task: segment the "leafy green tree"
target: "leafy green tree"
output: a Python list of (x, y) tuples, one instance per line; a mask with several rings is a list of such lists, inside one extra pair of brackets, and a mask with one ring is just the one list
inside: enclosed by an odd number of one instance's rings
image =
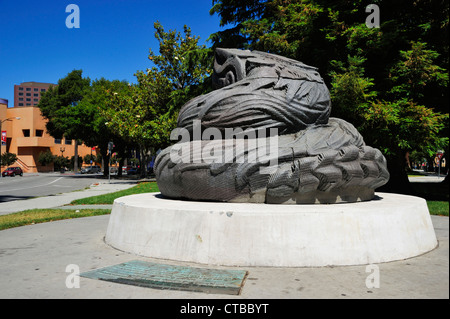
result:
[(161, 76), (165, 77), (172, 86), (170, 94), (169, 107), (169, 111), (172, 116), (176, 117), (178, 111), (184, 103), (194, 97), (204, 93), (211, 89), (210, 77), (212, 73), (213, 51), (204, 45), (199, 45), (199, 37), (192, 35), (191, 29), (185, 25), (183, 29), (183, 34), (174, 30), (165, 31), (163, 27), (159, 22), (154, 22), (155, 33), (155, 37), (158, 41), (159, 47), (159, 56), (150, 48), (148, 58), (154, 64), (153, 68), (147, 70), (147, 75), (141, 71), (137, 73), (139, 83), (144, 83), (152, 80), (144, 80), (145, 76), (151, 78)]
[(346, 63), (334, 60), (330, 62), (334, 67), (334, 71), (330, 72), (331, 78), (330, 89), (331, 99), (333, 103), (333, 116), (346, 119), (357, 127), (361, 126), (365, 121), (364, 116), (372, 103), (377, 97), (378, 93), (373, 90), (374, 84), (373, 79), (365, 76), (364, 68), (362, 66), (366, 59), (358, 56), (353, 57), (349, 56)]
[[(448, 149), (448, 38), (448, 1), (420, 1), (404, 0), (394, 1), (372, 0), (368, 1), (292, 0), (275, 0), (271, 1), (253, 0), (214, 0), (211, 14), (218, 14), (221, 18), (221, 25), (231, 28), (211, 35), (215, 47), (236, 47), (260, 50), (283, 55), (317, 67), (329, 86), (333, 105), (332, 116), (340, 117), (354, 124), (364, 137), (367, 143), (382, 150), (387, 158), (392, 177), (385, 189), (402, 193), (409, 187), (405, 169), (405, 154), (413, 150), (431, 154), (439, 148)], [(365, 23), (368, 14), (365, 10), (368, 4), (378, 4), (381, 14), (381, 28), (368, 28)]]
[(74, 156), (73, 155), (70, 159), (69, 166), (72, 170), (73, 169), (76, 161), (79, 163), (82, 163), (82, 157), (78, 155), (77, 158)]
[(40, 152), (38, 157), (38, 161), (42, 166), (46, 166), (54, 162), (55, 158), (55, 157), (50, 150), (48, 150), (44, 152)]
[(427, 43), (411, 41), (411, 50), (400, 51), (401, 59), (390, 69), (390, 79), (393, 85), (389, 93), (393, 94), (395, 98), (406, 98), (425, 103), (428, 97), (433, 95), (427, 93), (427, 87), (447, 89), (448, 85), (448, 72), (440, 66), (434, 64), (440, 54), (435, 51), (427, 49)]
[(182, 34), (174, 30), (166, 32), (160, 23), (155, 22), (155, 37), (159, 43), (159, 56), (150, 49), (148, 58), (154, 63), (153, 67), (146, 70), (136, 72), (137, 84), (130, 85), (120, 90), (108, 90), (107, 106), (102, 114), (105, 118), (109, 128), (115, 132), (128, 142), (139, 146), (142, 166), (141, 175), (146, 174), (146, 165), (150, 153), (154, 154), (157, 149), (167, 147), (170, 143), (170, 133), (176, 126), (178, 112), (182, 105), (191, 98), (205, 92), (204, 84), (211, 74), (211, 63), (212, 59), (211, 50), (202, 45), (198, 44), (199, 38), (192, 35), (191, 31), (186, 25)]
[(91, 164), (91, 160), (93, 164), (94, 163), (95, 163), (97, 159), (95, 155), (88, 154), (83, 157), (83, 162), (86, 164)]
[(87, 146), (93, 147), (97, 146), (99, 150), (99, 158), (103, 158), (104, 170), (104, 175), (107, 175), (109, 171), (109, 162), (108, 143), (113, 142), (115, 152), (119, 153), (122, 159), (119, 163), (119, 176), (122, 172), (121, 169), (127, 146), (131, 147), (133, 145), (127, 145), (126, 141), (112, 128), (107, 124), (108, 120), (104, 115), (105, 111), (108, 107), (109, 96), (111, 92), (119, 92), (128, 89), (128, 82), (115, 80), (112, 81), (102, 78), (93, 81), (86, 91), (82, 101), (77, 105), (79, 117), (81, 118), (84, 125), (81, 129), (83, 133), (83, 140)]
[[(401, 0), (396, 1), (376, 0), (341, 1), (319, 0), (244, 0), (240, 1), (228, 0), (213, 0), (213, 6), (209, 13), (219, 15), (222, 27), (230, 26), (226, 29), (210, 36), (214, 47), (235, 47), (261, 50), (287, 56), (317, 67), (328, 83), (330, 79), (329, 74), (334, 68), (329, 62), (333, 60), (346, 62), (349, 55), (366, 58), (365, 70), (370, 78), (373, 78), (379, 92), (386, 92), (390, 89), (389, 71), (398, 62), (402, 51), (410, 50), (411, 41), (427, 43), (429, 49), (440, 53), (434, 64), (448, 70), (448, 52), (449, 42), (448, 26), (449, 2), (444, 0), (427, 1)], [(381, 28), (368, 28), (365, 23), (368, 14), (365, 9), (368, 4), (375, 4), (379, 6), (381, 14)], [(447, 107), (448, 95), (442, 97), (442, 88), (436, 95), (440, 106)]]
[[(65, 77), (59, 80), (57, 86), (51, 87), (42, 96), (38, 105), (44, 118), (48, 120), (46, 124), (47, 131), (54, 137), (60, 137), (64, 136), (75, 140), (74, 154), (76, 159), (78, 159), (78, 148), (79, 140), (83, 139), (86, 127), (86, 123), (83, 120), (82, 114), (78, 105), (82, 99), (87, 89), (90, 85), (90, 79), (82, 77), (82, 70), (74, 70)], [(74, 168), (75, 173), (78, 169), (78, 163), (75, 159)]]
[(242, 48), (247, 47), (249, 41), (243, 29), (243, 23), (247, 21), (260, 21), (264, 16), (268, 16), (271, 14), (268, 9), (268, 1), (254, 0), (244, 0), (240, 1), (226, 0), (213, 0), (213, 6), (210, 11), (210, 15), (218, 14), (220, 17), (220, 26), (223, 27), (231, 25), (231, 27), (213, 34), (211, 34), (209, 39), (213, 41), (213, 48), (217, 47), (232, 48)]
[(138, 145), (142, 158), (152, 149), (168, 145), (169, 141), (170, 132), (175, 126), (175, 118), (169, 114), (171, 85), (167, 79), (159, 72), (154, 71), (147, 74), (141, 72), (137, 72), (138, 84), (128, 86), (119, 92), (113, 91), (107, 92), (108, 98), (106, 103), (107, 107), (101, 112), (106, 120), (106, 124), (110, 130), (114, 130), (121, 138), (131, 144)]
[(82, 70), (74, 70), (65, 77), (59, 80), (57, 86), (50, 88), (42, 97), (38, 105), (43, 115), (48, 121), (46, 125), (48, 131), (52, 136), (59, 137), (64, 136), (76, 139), (75, 145), (74, 170), (78, 170), (78, 158), (77, 146), (81, 141), (91, 147), (98, 146), (101, 154), (104, 159), (104, 174), (108, 173), (108, 143), (112, 140), (122, 154), (125, 152), (125, 145), (120, 136), (108, 128), (106, 119), (102, 116), (102, 112), (106, 107), (106, 100), (108, 95), (108, 91), (118, 91), (128, 86), (128, 83), (124, 81), (110, 81), (103, 78), (93, 81), (88, 78), (82, 78)]
[(62, 168), (66, 168), (70, 166), (70, 161), (68, 157), (60, 156), (55, 156), (54, 163), (54, 167), (55, 171), (59, 170)]
[(2, 165), (9, 166), (15, 163), (17, 160), (18, 159), (16, 154), (7, 152), (6, 152), (0, 155), (2, 160), (0, 161)]
[(166, 32), (160, 22), (154, 23), (155, 33), (155, 37), (158, 41), (159, 45), (159, 55), (155, 54), (151, 48), (149, 51), (149, 58), (162, 73), (172, 84), (174, 90), (180, 90), (201, 84), (211, 73), (211, 58), (212, 51), (205, 46), (198, 44), (200, 38), (192, 35), (191, 29), (185, 25), (183, 31), (183, 35), (175, 30), (170, 30)]

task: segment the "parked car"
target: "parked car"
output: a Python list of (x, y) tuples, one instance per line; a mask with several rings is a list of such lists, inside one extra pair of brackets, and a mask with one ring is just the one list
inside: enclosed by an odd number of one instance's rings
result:
[(139, 173), (140, 173), (140, 169), (135, 167), (133, 167), (127, 170), (127, 175), (135, 175)]
[(87, 166), (82, 168), (81, 170), (81, 174), (89, 174), (100, 173), (101, 171), (101, 170), (100, 166), (96, 165), (92, 165), (94, 166)]
[(8, 176), (14, 177), (14, 176), (18, 175), (23, 176), (23, 172), (21, 168), (19, 167), (10, 167), (3, 171), (2, 175), (3, 177)]
[(122, 168), (122, 172), (123, 174), (128, 172), (128, 170), (129, 170), (133, 167), (130, 165), (124, 165)]

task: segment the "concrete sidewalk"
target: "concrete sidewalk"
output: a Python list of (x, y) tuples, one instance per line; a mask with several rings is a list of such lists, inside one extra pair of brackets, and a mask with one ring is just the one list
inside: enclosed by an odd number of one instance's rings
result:
[[(57, 208), (69, 204), (74, 200), (94, 196), (101, 195), (127, 189), (136, 185), (137, 185), (137, 181), (133, 180), (112, 180), (110, 184), (109, 181), (105, 180), (93, 184), (87, 189), (54, 195), (55, 196), (48, 196), (40, 197), (24, 200), (19, 200), (1, 203), (0, 204), (0, 215), (3, 215), (31, 209)], [(86, 205), (84, 208), (88, 208)], [(109, 206), (105, 208), (111, 207)]]
[(445, 176), (442, 175), (440, 176), (435, 175), (437, 176), (431, 175), (427, 176), (423, 175), (425, 176), (409, 176), (408, 178), (411, 183), (439, 183), (445, 180)]
[[(375, 299), (392, 298), (411, 299), (416, 298), (449, 299), (449, 217), (432, 216), (432, 220), (439, 243), (437, 248), (423, 255), (408, 259), (375, 265), (379, 269), (380, 287), (368, 287), (366, 283), (374, 269), (364, 265), (354, 266), (304, 268), (236, 267), (220, 267), (146, 258), (119, 251), (107, 245), (104, 241), (110, 215), (58, 221), (21, 227), (0, 231), (0, 299), (96, 299), (100, 298), (117, 299), (234, 299), (241, 303), (248, 299)], [(65, 284), (73, 278), (69, 265), (75, 265), (82, 272), (115, 265), (133, 260), (141, 260), (159, 263), (219, 269), (239, 269), (249, 271), (240, 296), (154, 289), (114, 283), (79, 277), (79, 288), (70, 288)], [(136, 181), (113, 181), (95, 184), (86, 190), (53, 196), (0, 204), (0, 215), (32, 208), (50, 208), (63, 206), (75, 199), (103, 194), (135, 186)], [(70, 209), (88, 208), (88, 206), (76, 207)]]
[[(439, 243), (437, 248), (423, 255), (400, 261), (378, 264), (380, 287), (368, 287), (366, 283), (374, 269), (364, 265), (354, 266), (304, 268), (238, 267), (223, 267), (193, 264), (141, 257), (117, 250), (107, 245), (104, 241), (110, 215), (59, 221), (21, 227), (0, 231), (0, 298), (91, 299), (103, 298), (114, 299), (130, 298), (165, 299), (242, 299), (275, 299), (294, 299), (323, 298), (332, 299), (433, 298), (449, 299), (449, 217), (431, 216)], [(75, 265), (81, 273), (134, 260), (141, 260), (159, 263), (219, 269), (237, 269), (249, 271), (240, 296), (154, 289), (114, 283), (79, 277), (79, 288), (68, 288), (65, 282), (72, 280), (74, 270), (66, 270), (69, 265)]]

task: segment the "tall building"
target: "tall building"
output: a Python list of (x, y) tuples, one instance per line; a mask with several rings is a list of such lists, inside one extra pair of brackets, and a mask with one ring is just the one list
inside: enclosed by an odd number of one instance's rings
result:
[(31, 82), (24, 82), (18, 85), (14, 85), (14, 107), (36, 106), (39, 102), (42, 93), (46, 92), (50, 86), (54, 86), (56, 85), (51, 83)]

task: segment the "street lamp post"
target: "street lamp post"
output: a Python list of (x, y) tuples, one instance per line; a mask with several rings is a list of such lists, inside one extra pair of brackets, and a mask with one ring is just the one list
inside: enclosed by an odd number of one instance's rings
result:
[[(3, 122), (10, 121), (12, 121), (14, 119), (20, 120), (22, 118), (18, 117), (12, 117), (0, 121), (0, 135), (2, 131), (2, 126)], [(1, 173), (2, 161), (2, 156), (1, 158), (2, 152), (2, 146), (3, 142), (1, 142), (0, 145), (0, 178), (3, 177)]]

